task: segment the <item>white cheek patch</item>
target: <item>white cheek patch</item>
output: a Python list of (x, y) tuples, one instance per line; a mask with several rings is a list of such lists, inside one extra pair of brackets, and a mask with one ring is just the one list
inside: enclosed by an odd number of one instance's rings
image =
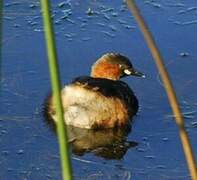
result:
[(127, 69), (125, 69), (124, 72), (125, 74), (130, 75), (131, 75), (131, 71)]

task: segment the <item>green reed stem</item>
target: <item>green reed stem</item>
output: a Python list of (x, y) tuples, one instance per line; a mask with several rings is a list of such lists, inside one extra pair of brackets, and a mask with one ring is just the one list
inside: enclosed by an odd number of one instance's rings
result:
[(69, 153), (68, 139), (64, 122), (63, 110), (62, 105), (61, 94), (60, 83), (59, 72), (58, 68), (57, 57), (53, 27), (51, 20), (50, 8), (50, 4), (49, 0), (41, 0), (42, 11), (43, 15), (44, 26), (46, 43), (47, 44), (48, 56), (49, 65), (51, 80), (53, 92), (53, 94), (58, 120), (57, 125), (57, 129), (59, 144), (61, 160), (62, 172), (62, 176), (64, 180), (71, 180), (72, 178), (72, 171)]
[(149, 29), (139, 11), (139, 10), (136, 5), (134, 0), (127, 0), (127, 4), (129, 8), (136, 20), (141, 30), (154, 59), (162, 79), (164, 84), (165, 89), (167, 93), (169, 101), (173, 111), (176, 123), (179, 129), (179, 133), (182, 144), (187, 162), (190, 172), (191, 176), (193, 180), (197, 180), (197, 173), (196, 164), (194, 156), (190, 142), (189, 138), (185, 129), (184, 120), (183, 116), (180, 109), (174, 89), (169, 77), (168, 73), (163, 62), (163, 59), (158, 49)]

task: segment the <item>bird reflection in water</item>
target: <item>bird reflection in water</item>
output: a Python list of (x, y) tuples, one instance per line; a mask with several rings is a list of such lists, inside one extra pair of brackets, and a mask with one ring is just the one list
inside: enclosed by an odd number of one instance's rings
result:
[[(127, 138), (128, 135), (131, 130), (131, 127), (120, 128), (110, 129), (100, 129), (96, 130), (79, 128), (71, 126), (67, 126), (67, 130), (69, 142), (69, 144), (71, 148), (73, 154), (80, 156), (82, 156), (87, 153), (92, 153), (96, 155), (97, 156), (102, 157), (106, 159), (122, 159), (126, 153), (129, 148), (135, 147), (139, 144), (138, 143), (133, 141), (128, 141)], [(55, 124), (48, 121), (47, 122), (50, 126), (55, 132)]]
[(80, 155), (80, 156), (90, 152), (96, 154), (94, 155), (99, 156), (108, 159), (121, 159), (126, 153), (129, 148), (137, 146), (137, 143), (132, 141), (127, 141), (127, 136), (130, 131), (130, 127), (129, 129), (121, 128), (112, 129), (94, 130), (81, 129), (74, 127), (69, 127), (68, 130), (69, 139), (71, 144), (73, 154)]

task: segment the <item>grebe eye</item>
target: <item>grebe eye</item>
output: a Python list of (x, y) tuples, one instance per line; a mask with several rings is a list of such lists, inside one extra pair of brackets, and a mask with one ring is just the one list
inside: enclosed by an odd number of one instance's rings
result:
[(132, 74), (131, 70), (127, 69), (125, 69), (124, 72), (126, 75), (131, 75)]
[(123, 65), (121, 64), (119, 64), (119, 68), (122, 69), (123, 67)]

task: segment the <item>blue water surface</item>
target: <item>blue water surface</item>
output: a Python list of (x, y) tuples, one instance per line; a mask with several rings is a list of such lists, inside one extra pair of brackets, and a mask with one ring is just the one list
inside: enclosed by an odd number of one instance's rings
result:
[[(130, 58), (135, 67), (147, 75), (146, 79), (130, 77), (124, 79), (134, 91), (140, 101), (140, 110), (134, 120), (132, 130), (129, 134), (119, 134), (114, 136), (121, 137), (116, 142), (122, 142), (114, 148), (115, 154), (107, 149), (104, 154), (100, 153), (100, 149), (90, 149), (81, 153), (73, 151), (71, 157), (75, 179), (115, 179), (156, 180), (160, 179), (167, 180), (184, 180), (189, 179), (189, 173), (181, 144), (177, 127), (173, 118), (167, 97), (152, 57), (133, 17), (126, 7), (125, 3), (121, 1), (99, 0), (78, 0), (68, 1), (52, 0), (52, 7), (62, 84), (68, 83), (76, 76), (89, 74), (91, 65), (103, 54), (109, 52), (119, 52)], [(3, 23), (2, 72), (0, 106), (0, 180), (33, 179), (39, 180), (48, 179), (61, 179), (58, 144), (56, 135), (52, 129), (46, 122), (42, 112), (44, 101), (50, 91), (50, 84), (40, 5), (39, 0), (6, 0), (4, 2)], [(197, 3), (193, 0), (188, 1), (180, 0), (144, 0), (137, 3), (152, 33), (165, 61), (166, 66), (170, 74), (183, 112), (188, 133), (192, 142), (194, 153), (197, 154), (197, 135), (196, 131), (197, 123), (197, 73), (196, 69), (197, 65), (197, 40)], [(89, 136), (90, 141), (98, 137), (102, 139), (110, 138), (111, 133), (93, 134)], [(89, 140), (84, 131), (83, 143)], [(132, 143), (131, 148), (127, 143)]]

